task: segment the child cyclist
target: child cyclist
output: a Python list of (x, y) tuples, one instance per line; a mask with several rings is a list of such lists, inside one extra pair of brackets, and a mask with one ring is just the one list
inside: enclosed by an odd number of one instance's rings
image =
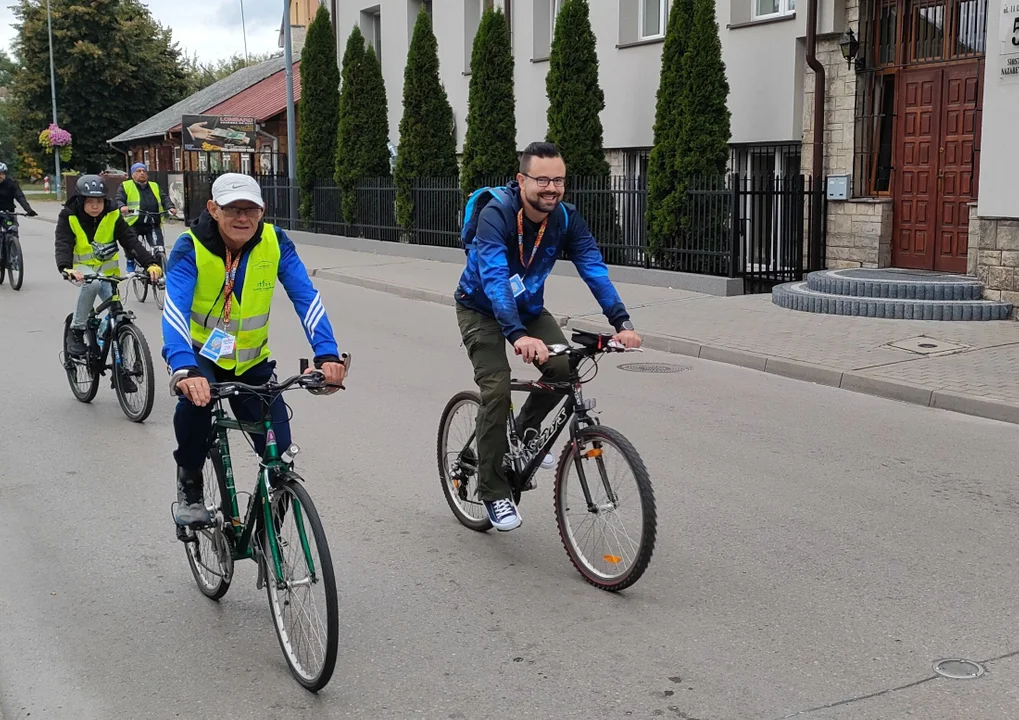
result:
[[(106, 183), (99, 175), (84, 175), (76, 181), (76, 195), (69, 199), (59, 214), (55, 234), (55, 258), (58, 269), (66, 279), (82, 282), (86, 273), (96, 273), (107, 276), (116, 276), (120, 274), (118, 243), (131, 255), (145, 266), (153, 282), (162, 274), (159, 266), (149, 250), (138, 238), (134, 230), (128, 225), (107, 195)], [(98, 296), (103, 302), (113, 295), (113, 285), (103, 282), (84, 283), (81, 288), (71, 324), (71, 334), (68, 340), (68, 352), (76, 357), (87, 354), (84, 333), (86, 320)]]

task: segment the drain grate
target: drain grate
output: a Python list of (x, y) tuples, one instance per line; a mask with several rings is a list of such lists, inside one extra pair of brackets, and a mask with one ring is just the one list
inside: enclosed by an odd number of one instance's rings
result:
[(978, 663), (973, 661), (962, 659), (946, 659), (937, 661), (933, 665), (933, 669), (937, 674), (950, 679), (972, 679), (981, 676), (984, 672), (984, 668)]
[(677, 373), (691, 369), (691, 366), (687, 366), (665, 363), (627, 363), (617, 366), (621, 370), (632, 372), (658, 374)]

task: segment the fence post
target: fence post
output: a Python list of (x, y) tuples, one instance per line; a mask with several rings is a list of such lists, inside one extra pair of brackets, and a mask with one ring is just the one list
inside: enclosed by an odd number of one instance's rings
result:
[(731, 190), (730, 194), (731, 206), (730, 251), (729, 268), (728, 277), (732, 278), (736, 277), (736, 269), (739, 265), (740, 251), (740, 236), (739, 232), (740, 222), (740, 195), (739, 191), (740, 183), (740, 176), (737, 172), (731, 176)]

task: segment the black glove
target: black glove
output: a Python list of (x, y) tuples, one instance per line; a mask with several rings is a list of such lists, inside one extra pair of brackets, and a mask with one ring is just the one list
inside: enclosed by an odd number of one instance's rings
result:
[(29, 217), (34, 217), (38, 215), (39, 214), (35, 211), (30, 209), (31, 210), (26, 211), (26, 215)]

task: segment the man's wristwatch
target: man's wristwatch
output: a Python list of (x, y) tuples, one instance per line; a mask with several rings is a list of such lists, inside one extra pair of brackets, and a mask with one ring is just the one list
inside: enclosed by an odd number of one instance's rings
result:
[(634, 325), (630, 320), (626, 320), (620, 324), (620, 331), (634, 331)]

